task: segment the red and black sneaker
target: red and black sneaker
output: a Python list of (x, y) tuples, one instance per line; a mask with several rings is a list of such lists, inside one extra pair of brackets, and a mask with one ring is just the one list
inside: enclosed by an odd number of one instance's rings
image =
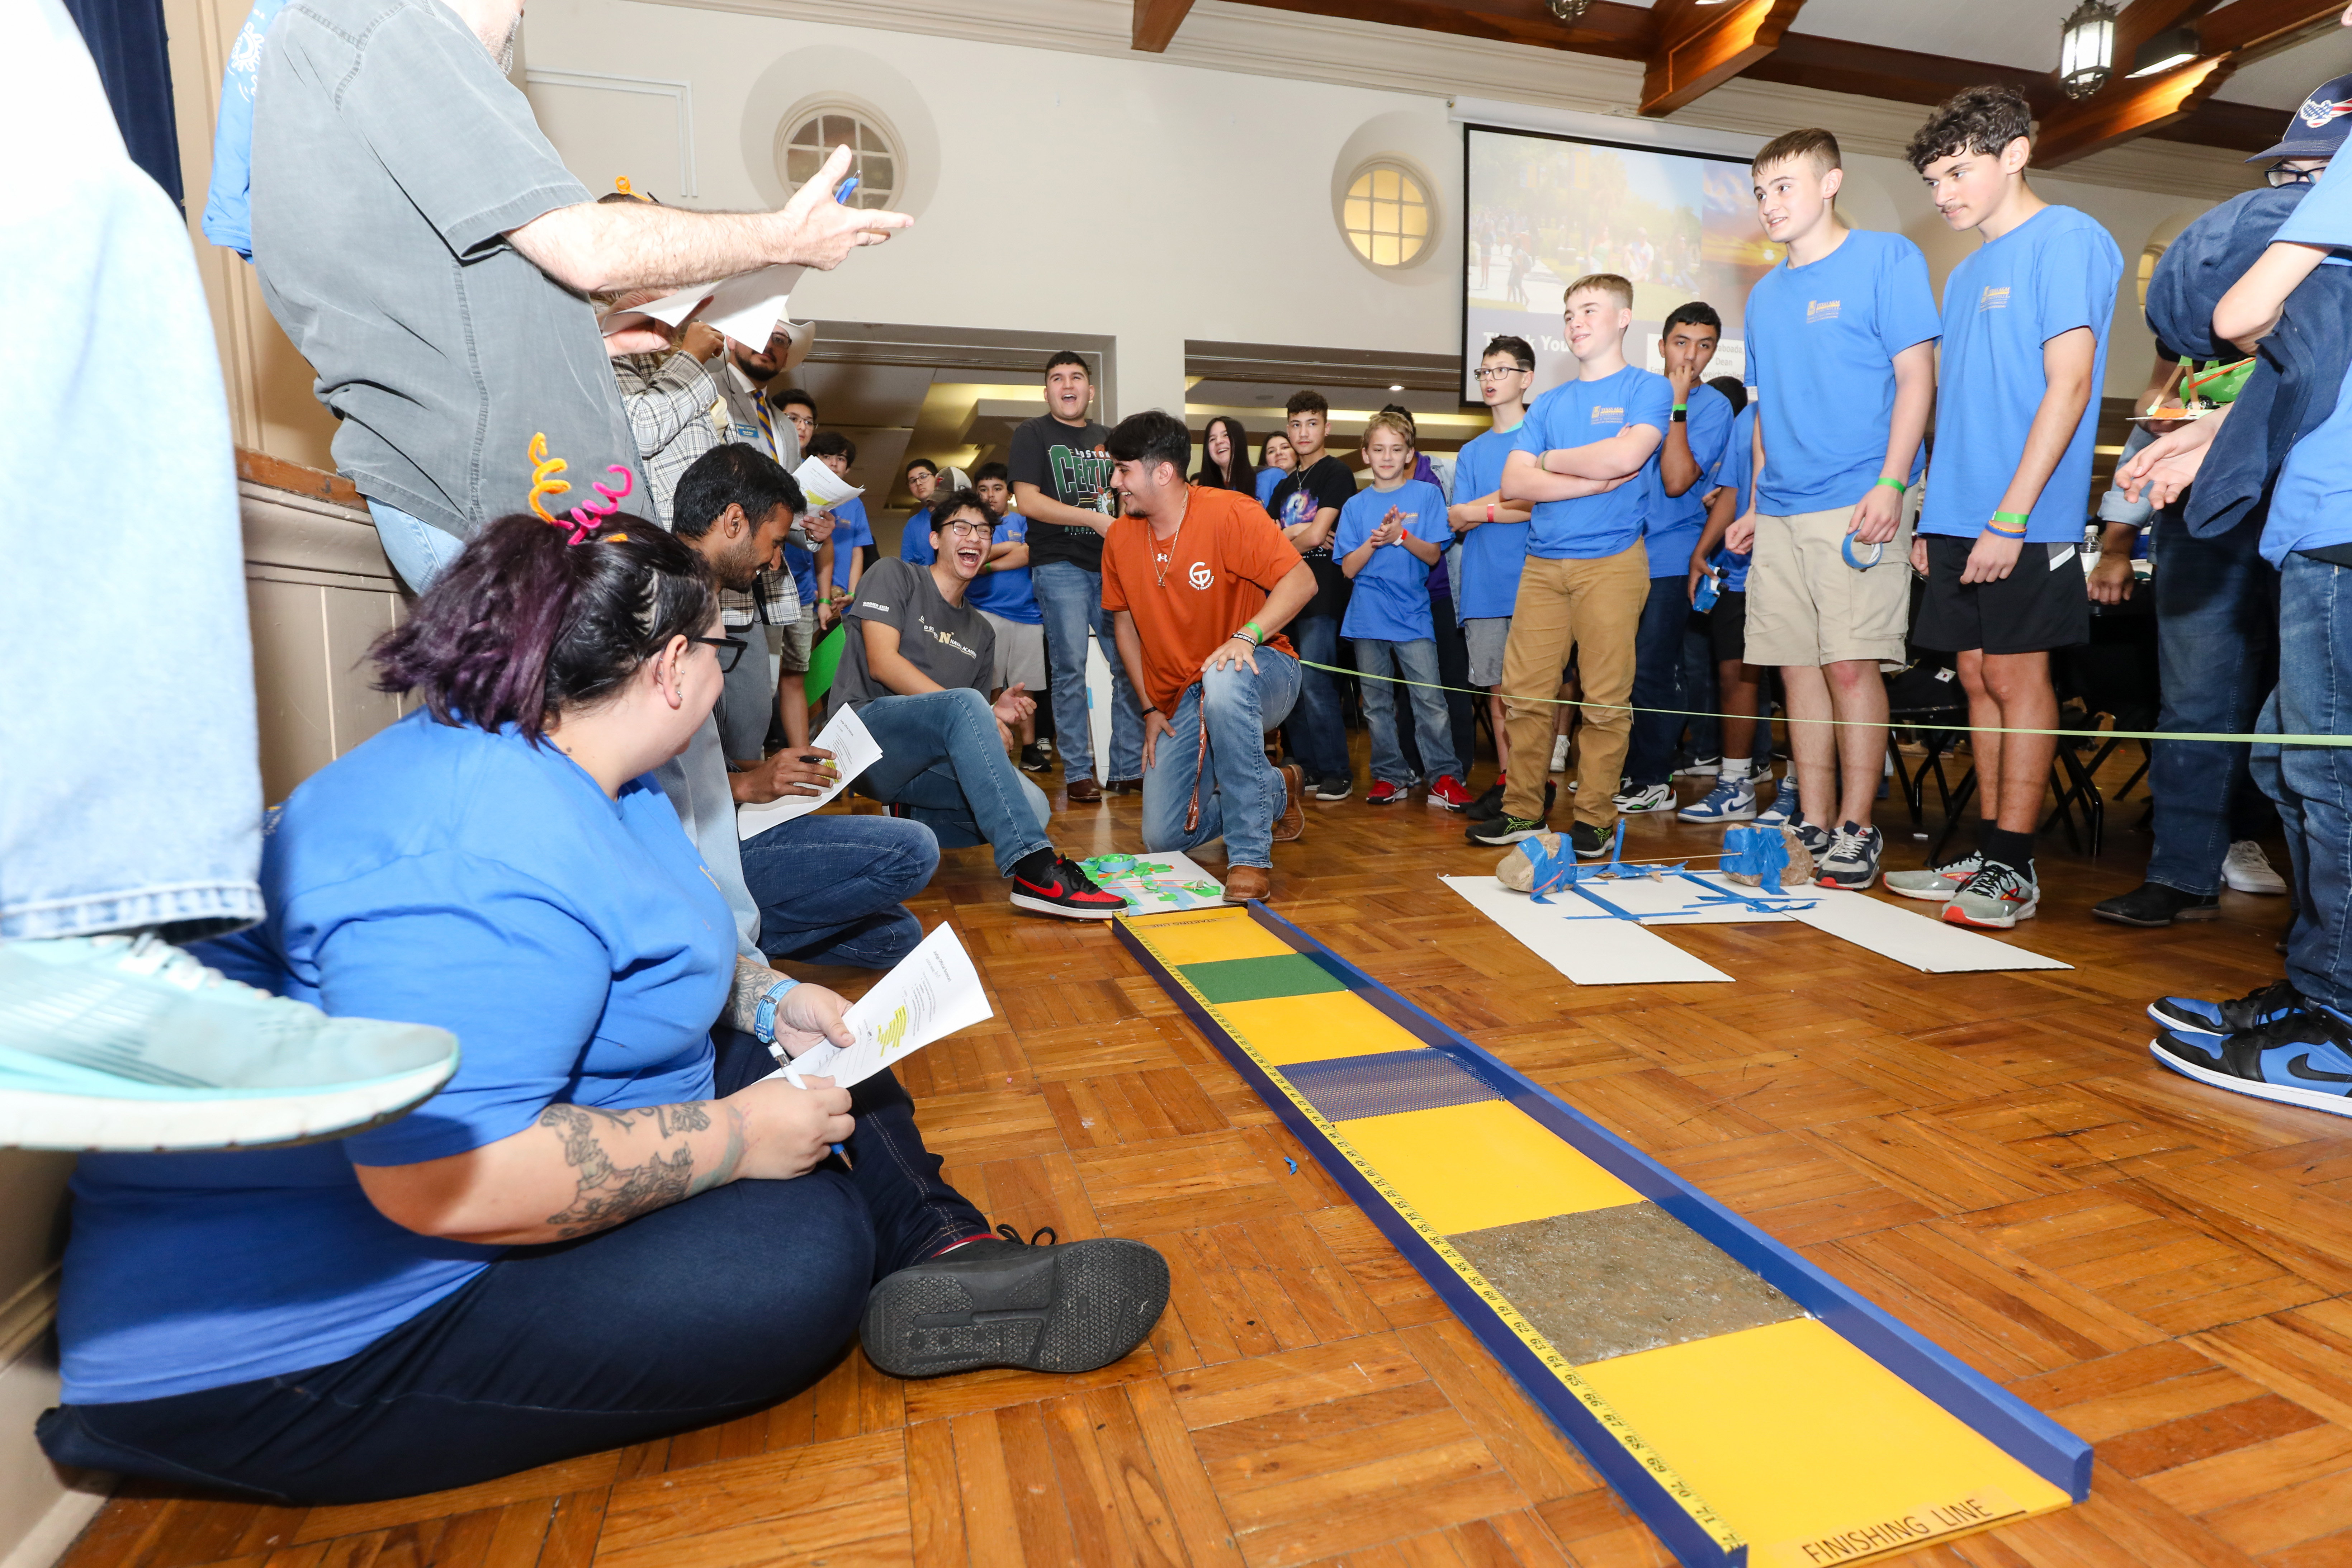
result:
[(1091, 880), (1078, 863), (1066, 857), (1054, 858), (1049, 879), (1034, 879), (1015, 869), (1010, 899), (1014, 907), (1068, 919), (1108, 920), (1129, 911), (1127, 900), (1103, 890)]
[(1383, 805), (1396, 804), (1408, 798), (1406, 789), (1384, 781), (1374, 782), (1366, 796), (1366, 804), (1370, 805)]
[(1441, 777), (1427, 790), (1427, 801), (1430, 805), (1457, 812), (1464, 811), (1473, 804), (1473, 799), (1460, 777), (1449, 774)]

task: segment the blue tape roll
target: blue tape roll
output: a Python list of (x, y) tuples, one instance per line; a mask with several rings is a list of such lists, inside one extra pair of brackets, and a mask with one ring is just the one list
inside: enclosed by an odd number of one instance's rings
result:
[(1854, 540), (1853, 534), (1849, 533), (1842, 540), (1842, 552), (1846, 563), (1856, 571), (1864, 571), (1879, 563), (1884, 555), (1885, 545), (1882, 542), (1869, 546), (1870, 553), (1868, 560), (1857, 560), (1853, 548)]

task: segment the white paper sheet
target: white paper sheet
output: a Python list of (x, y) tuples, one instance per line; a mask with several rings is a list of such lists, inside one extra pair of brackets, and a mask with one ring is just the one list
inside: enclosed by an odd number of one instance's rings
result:
[(779, 321), (785, 318), (789, 298), (803, 268), (779, 263), (711, 283), (699, 284), (604, 317), (600, 328), (606, 336), (630, 324), (634, 319), (650, 317), (674, 328), (698, 313), (703, 321), (737, 342), (763, 350)]
[(1818, 900), (1810, 910), (1792, 911), (1793, 919), (1925, 973), (1948, 973), (2071, 969), (2073, 965), (2034, 953), (2008, 941), (1945, 922), (1924, 911), (1936, 908), (1922, 901), (1917, 913), (1889, 900), (1867, 894), (1838, 893)]
[(798, 1088), (806, 1075), (827, 1076), (846, 1089), (936, 1040), (993, 1016), (979, 975), (950, 925), (943, 923), (845, 1012), (843, 1019), (856, 1039), (847, 1050), (827, 1043), (814, 1047), (770, 1077), (783, 1077)]
[(1570, 919), (1569, 914), (1599, 913), (1590, 904), (1574, 910), (1559, 899), (1549, 904), (1536, 904), (1530, 896), (1506, 889), (1491, 876), (1442, 877), (1446, 885), (1528, 949), (1580, 985), (1732, 981), (1732, 977), (1693, 956), (1634, 921), (1612, 918)]
[(827, 510), (863, 494), (862, 487), (850, 484), (817, 457), (803, 458), (793, 476), (803, 491), (812, 511)]
[(748, 840), (782, 822), (793, 820), (829, 803), (884, 754), (852, 708), (843, 707), (812, 742), (815, 747), (835, 752), (835, 780), (821, 795), (787, 795), (772, 802), (738, 806), (739, 840)]

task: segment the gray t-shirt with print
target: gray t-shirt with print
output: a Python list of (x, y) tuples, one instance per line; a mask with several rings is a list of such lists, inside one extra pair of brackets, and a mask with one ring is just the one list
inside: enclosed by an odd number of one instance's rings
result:
[(980, 612), (963, 604), (950, 605), (940, 595), (929, 566), (887, 556), (860, 576), (852, 602), (844, 613), (845, 645), (829, 696), (828, 713), (894, 694), (867, 668), (863, 632), (855, 623), (866, 619), (895, 627), (899, 634), (898, 653), (943, 689), (971, 688), (987, 695), (992, 670), (994, 630)]
[(572, 489), (547, 504), (554, 511), (599, 499), (589, 487), (616, 463), (635, 473), (628, 510), (648, 507), (635, 443), (589, 301), (542, 273), (503, 236), (547, 212), (590, 200), (536, 125), (528, 102), (453, 9), (439, 0), (290, 0), (270, 28), (258, 75), (253, 126), (251, 201), (255, 261), (268, 307), (316, 372), (315, 394), (341, 421), (332, 444), (336, 465), (363, 493), (462, 538), (485, 520), (525, 509), (533, 479), (528, 446), (542, 431)]

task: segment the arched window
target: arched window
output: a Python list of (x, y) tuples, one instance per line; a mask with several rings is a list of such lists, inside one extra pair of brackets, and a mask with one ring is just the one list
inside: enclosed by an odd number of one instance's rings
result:
[(1377, 267), (1405, 267), (1419, 258), (1428, 245), (1431, 225), (1431, 204), (1418, 176), (1395, 163), (1378, 160), (1362, 167), (1351, 180), (1343, 205), (1343, 225), (1348, 239), (1360, 255)]
[(776, 158), (778, 171), (787, 190), (795, 190), (817, 174), (836, 147), (847, 146), (854, 154), (850, 171), (860, 181), (847, 205), (862, 208), (889, 207), (901, 188), (900, 154), (889, 132), (870, 115), (846, 105), (824, 107), (796, 114), (778, 130)]

